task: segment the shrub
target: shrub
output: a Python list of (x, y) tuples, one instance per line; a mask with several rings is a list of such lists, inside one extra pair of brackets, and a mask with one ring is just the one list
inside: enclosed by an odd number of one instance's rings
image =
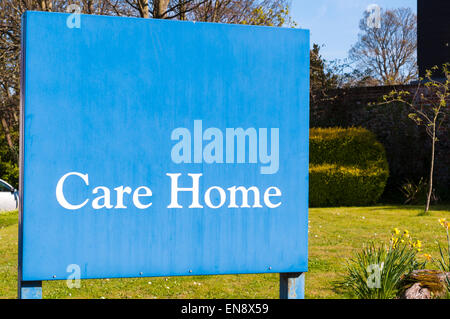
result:
[(0, 173), (1, 179), (5, 180), (6, 181), (13, 186), (13, 187), (18, 188), (19, 175), (19, 169), (17, 165), (18, 164), (7, 162), (1, 162), (1, 157), (0, 160)]
[(339, 166), (331, 164), (326, 164), (322, 165), (314, 165), (309, 169), (310, 177), (310, 205), (319, 207), (330, 206), (357, 206), (374, 204), (383, 192), (388, 175), (387, 170), (377, 169), (359, 169), (355, 167), (351, 167)]
[(310, 130), (310, 165), (309, 172), (310, 194), (309, 198), (310, 206), (341, 206), (368, 205), (376, 203), (383, 192), (389, 174), (387, 161), (383, 146), (378, 142), (372, 133), (362, 128), (316, 128)]
[[(407, 179), (400, 189), (404, 196), (405, 200), (403, 204), (418, 205), (425, 205), (427, 198), (428, 188), (428, 182), (421, 177), (417, 184), (412, 181)], [(431, 200), (435, 203), (438, 199), (433, 189), (431, 196)]]

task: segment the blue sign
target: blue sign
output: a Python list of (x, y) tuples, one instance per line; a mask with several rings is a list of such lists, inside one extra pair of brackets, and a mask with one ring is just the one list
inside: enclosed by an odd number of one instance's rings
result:
[(309, 34), (307, 30), (84, 15), (71, 22), (69, 14), (36, 12), (27, 12), (23, 19), (23, 105), (21, 199), (21, 271), (23, 281), (67, 279), (73, 269), (78, 269), (82, 278), (104, 278), (211, 274), (303, 272), (307, 270), (309, 81)]

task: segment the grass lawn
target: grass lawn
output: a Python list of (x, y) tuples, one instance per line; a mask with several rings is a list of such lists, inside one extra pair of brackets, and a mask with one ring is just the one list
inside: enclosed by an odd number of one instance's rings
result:
[[(344, 272), (346, 260), (367, 241), (388, 241), (392, 228), (408, 229), (413, 237), (423, 242), (423, 252), (437, 257), (437, 241), (444, 243), (445, 232), (437, 221), (440, 217), (450, 219), (450, 206), (433, 206), (430, 216), (418, 216), (423, 207), (403, 206), (377, 206), (373, 207), (329, 208), (318, 208), (310, 209), (309, 242), (309, 271), (306, 275), (306, 298), (349, 298), (346, 294), (335, 289), (333, 284)], [(278, 274), (257, 274), (248, 275), (198, 276), (162, 278), (113, 279), (83, 280), (80, 289), (69, 289), (64, 281), (43, 282), (43, 298), (219, 298), (278, 298)], [(17, 212), (0, 213), (0, 298), (15, 298), (17, 293)]]

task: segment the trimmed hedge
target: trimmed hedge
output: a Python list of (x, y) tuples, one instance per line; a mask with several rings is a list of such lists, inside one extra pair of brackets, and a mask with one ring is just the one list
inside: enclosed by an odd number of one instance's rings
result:
[(310, 130), (310, 161), (309, 176), (310, 192), (309, 199), (311, 207), (370, 205), (376, 203), (383, 192), (389, 174), (388, 165), (384, 148), (376, 139), (374, 134), (363, 128), (316, 128)]

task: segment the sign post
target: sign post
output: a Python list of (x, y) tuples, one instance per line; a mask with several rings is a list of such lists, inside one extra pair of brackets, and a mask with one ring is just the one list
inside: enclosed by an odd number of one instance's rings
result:
[(280, 273), (280, 299), (304, 299), (305, 281), (305, 273)]
[(20, 281), (19, 286), (19, 298), (22, 299), (42, 299), (42, 282), (40, 281)]
[(19, 248), (19, 298), (42, 297), (41, 282), (45, 280), (263, 273), (280, 273), (280, 298), (302, 298), (308, 256), (309, 31), (298, 29), (84, 15), (80, 16), (76, 27), (67, 22), (69, 14), (41, 12), (26, 12), (23, 18), (22, 104)]

